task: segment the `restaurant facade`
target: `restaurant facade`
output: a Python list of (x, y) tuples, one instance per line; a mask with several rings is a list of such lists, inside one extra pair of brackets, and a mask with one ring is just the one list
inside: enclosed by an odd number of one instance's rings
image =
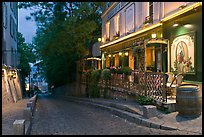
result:
[(107, 4), (108, 6), (102, 14), (102, 40), (100, 45), (102, 65), (101, 64), (102, 69), (114, 67), (119, 68), (127, 66), (133, 70), (157, 72), (181, 72), (186, 74), (184, 79), (192, 81), (202, 81), (202, 2), (112, 2)]

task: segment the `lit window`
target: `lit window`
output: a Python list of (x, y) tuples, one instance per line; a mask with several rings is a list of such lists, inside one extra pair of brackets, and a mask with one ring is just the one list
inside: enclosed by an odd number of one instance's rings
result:
[(149, 2), (149, 18), (151, 24), (153, 21), (153, 2)]
[(120, 16), (118, 15), (116, 16), (115, 17), (115, 33), (118, 34), (119, 34), (120, 30), (119, 29), (120, 20)]
[(110, 37), (110, 21), (106, 23), (106, 35), (109, 40)]

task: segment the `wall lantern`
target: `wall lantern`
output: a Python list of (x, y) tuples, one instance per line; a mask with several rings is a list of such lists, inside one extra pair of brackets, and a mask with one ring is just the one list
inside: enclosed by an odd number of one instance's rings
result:
[(125, 52), (125, 56), (128, 56), (128, 52)]
[(119, 52), (119, 56), (123, 55), (122, 54), (122, 52)]
[(108, 57), (111, 57), (111, 54), (109, 54)]
[(98, 42), (101, 42), (102, 39), (100, 38), (98, 38)]
[(115, 57), (115, 54), (112, 56)]
[(174, 22), (173, 27), (176, 27), (180, 25), (176, 22)]
[(156, 37), (156, 33), (152, 33), (152, 38), (155, 39)]
[(185, 28), (190, 28), (194, 25), (188, 24), (184, 25)]
[(163, 38), (163, 34), (161, 33), (160, 37), (161, 35), (161, 38)]

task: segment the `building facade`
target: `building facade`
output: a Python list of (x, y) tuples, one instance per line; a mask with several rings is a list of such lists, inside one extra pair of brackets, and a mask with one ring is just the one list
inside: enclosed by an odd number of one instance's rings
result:
[(133, 70), (158, 72), (185, 72), (185, 79), (196, 81), (202, 81), (202, 57), (201, 59), (202, 51), (202, 2), (114, 2), (110, 3), (107, 3), (107, 7), (102, 14), (102, 42), (100, 48), (102, 56), (102, 68), (119, 67), (129, 66)]
[(14, 68), (16, 68), (18, 63), (17, 45), (17, 41), (18, 23), (18, 13), (17, 2), (2, 2), (3, 10), (3, 22), (2, 27), (3, 33), (2, 50), (2, 64), (5, 64), (6, 66), (10, 66)]

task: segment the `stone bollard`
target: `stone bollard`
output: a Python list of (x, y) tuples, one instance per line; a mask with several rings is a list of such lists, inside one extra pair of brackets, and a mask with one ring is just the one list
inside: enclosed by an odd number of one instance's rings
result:
[(143, 108), (143, 115), (145, 118), (149, 118), (157, 116), (156, 115), (156, 106), (150, 105), (144, 105)]
[(29, 102), (33, 102), (31, 103), (35, 104), (35, 100), (33, 99), (29, 99)]
[(14, 135), (25, 135), (25, 120), (15, 120), (13, 124), (13, 129)]
[(27, 107), (31, 107), (31, 111), (33, 111), (33, 103), (31, 102), (27, 102)]
[(25, 108), (24, 109), (24, 117), (26, 121), (31, 121), (32, 115), (31, 107), (27, 107)]

